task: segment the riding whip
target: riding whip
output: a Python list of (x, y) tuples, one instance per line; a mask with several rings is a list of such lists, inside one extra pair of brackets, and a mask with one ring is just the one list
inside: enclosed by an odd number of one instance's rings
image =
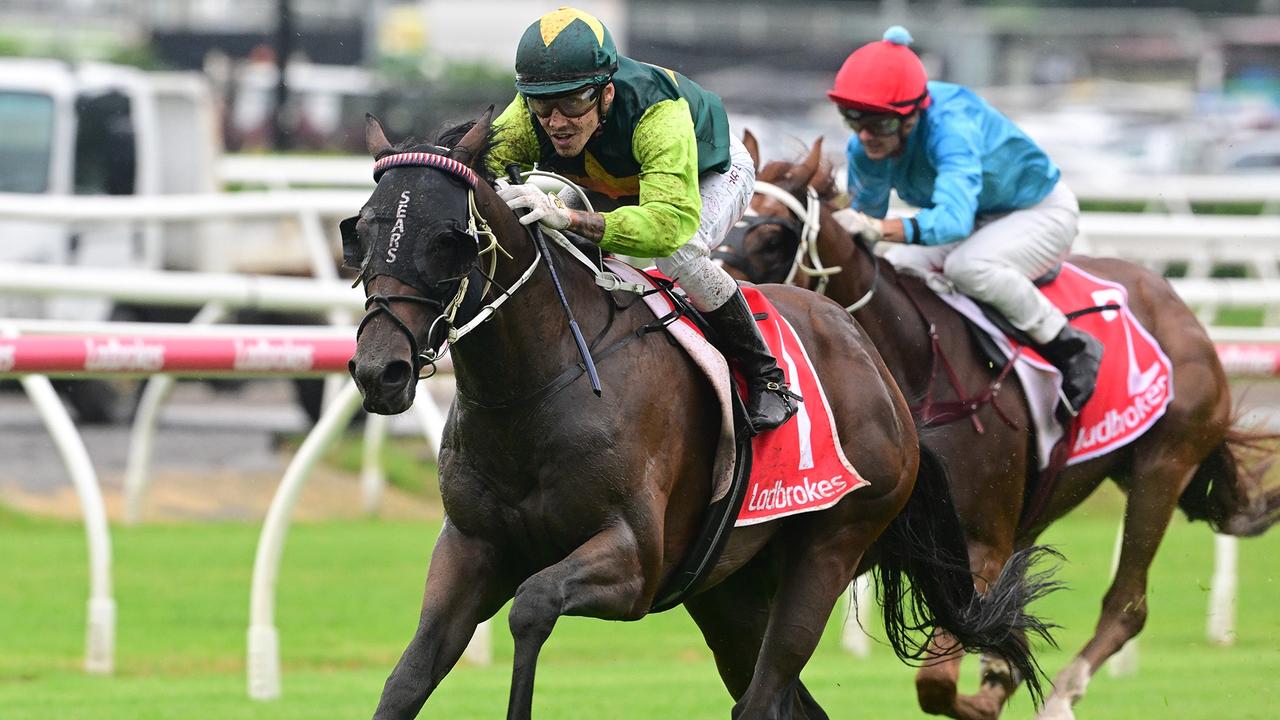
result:
[[(547, 263), (555, 289), (566, 316), (573, 339), (581, 357), (593, 391), (598, 397), (602, 396), (601, 383), (589, 349), (570, 308), (558, 277), (555, 261), (543, 236), (539, 223), (535, 222), (526, 226), (539, 250), (547, 259)], [(513, 163), (507, 166), (508, 179), (513, 184), (522, 184), (518, 164)]]

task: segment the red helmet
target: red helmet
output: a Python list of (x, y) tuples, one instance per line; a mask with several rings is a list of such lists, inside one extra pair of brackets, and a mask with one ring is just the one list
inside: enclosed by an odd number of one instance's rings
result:
[(894, 113), (905, 116), (930, 104), (927, 86), (927, 74), (921, 61), (910, 48), (913, 39), (905, 28), (895, 25), (886, 31), (882, 40), (867, 44), (850, 54), (836, 75), (833, 88), (827, 92), (829, 98), (842, 107), (876, 113)]

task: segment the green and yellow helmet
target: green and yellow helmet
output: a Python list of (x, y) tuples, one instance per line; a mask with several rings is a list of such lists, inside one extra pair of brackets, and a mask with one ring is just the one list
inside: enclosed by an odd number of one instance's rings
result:
[(525, 96), (547, 96), (561, 94), (594, 85), (607, 84), (617, 69), (618, 54), (613, 40), (607, 28), (594, 16), (573, 8), (562, 7), (544, 15), (528, 27), (518, 45), (515, 63), (517, 90)]

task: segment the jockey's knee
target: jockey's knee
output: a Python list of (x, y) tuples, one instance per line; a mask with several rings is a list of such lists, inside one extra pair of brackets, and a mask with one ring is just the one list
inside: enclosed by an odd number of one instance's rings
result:
[(657, 258), (653, 261), (655, 265), (661, 273), (678, 282), (682, 280), (692, 267), (696, 267), (696, 263), (690, 262), (689, 259), (678, 259), (674, 256), (662, 258)]
[(698, 311), (709, 311), (720, 307), (731, 298), (738, 289), (737, 283), (723, 268), (712, 261), (704, 250), (702, 253), (693, 253), (681, 259), (679, 251), (671, 257), (655, 260), (659, 270), (669, 277), (677, 280)]
[(943, 273), (955, 286), (960, 292), (982, 299), (990, 295), (994, 289), (1007, 280), (1004, 276), (1006, 268), (990, 261), (961, 257), (957, 258), (957, 254), (953, 253), (944, 261)]

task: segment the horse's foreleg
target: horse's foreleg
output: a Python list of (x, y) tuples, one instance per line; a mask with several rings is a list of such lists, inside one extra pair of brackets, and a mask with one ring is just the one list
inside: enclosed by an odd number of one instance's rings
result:
[(640, 546), (629, 527), (621, 523), (594, 536), (561, 561), (529, 577), (517, 589), (509, 614), (509, 624), (514, 640), (513, 676), (508, 712), (508, 720), (527, 720), (531, 715), (534, 679), (538, 654), (561, 615), (582, 615), (604, 619), (629, 620), (641, 618), (648, 610), (648, 598), (643, 596), (644, 578)]
[(498, 575), (495, 559), (496, 555), (491, 545), (466, 537), (447, 521), (432, 554), (417, 631), (386, 682), (375, 715), (376, 720), (407, 719), (416, 717), (428, 697), (461, 656), (479, 623), (493, 614), (510, 596), (510, 587), (503, 584)]
[(1148, 614), (1146, 594), (1149, 569), (1175, 509), (1179, 495), (1186, 486), (1194, 469), (1167, 461), (1157, 470), (1135, 471), (1126, 506), (1119, 562), (1112, 582), (1103, 600), (1102, 612), (1094, 634), (1074, 660), (1055, 677), (1054, 688), (1037, 716), (1038, 720), (1069, 720), (1075, 717), (1070, 707), (1084, 695), (1091, 676), (1102, 664), (1142, 630)]

